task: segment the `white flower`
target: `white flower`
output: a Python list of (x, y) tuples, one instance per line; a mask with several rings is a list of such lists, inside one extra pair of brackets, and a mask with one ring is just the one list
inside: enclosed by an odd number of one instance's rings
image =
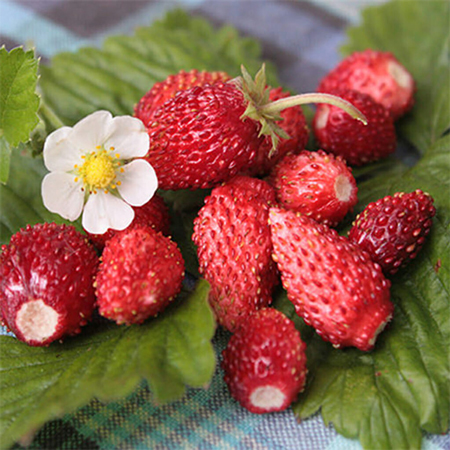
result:
[(149, 138), (146, 128), (140, 120), (129, 116), (120, 116), (113, 118), (108, 111), (98, 111), (84, 118), (73, 127), (61, 127), (47, 137), (43, 150), (44, 162), (50, 173), (45, 176), (42, 183), (42, 194), (44, 205), (52, 212), (57, 213), (67, 220), (74, 221), (83, 213), (82, 224), (86, 231), (96, 234), (102, 234), (109, 229), (124, 230), (132, 221), (134, 217), (133, 206), (141, 206), (151, 199), (157, 188), (157, 178), (153, 168), (145, 159), (139, 159), (147, 154), (149, 146)]

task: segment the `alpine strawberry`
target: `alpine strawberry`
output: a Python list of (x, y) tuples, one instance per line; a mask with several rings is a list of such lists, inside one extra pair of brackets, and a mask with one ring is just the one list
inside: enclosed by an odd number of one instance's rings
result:
[(279, 311), (272, 308), (264, 308), (251, 314), (238, 330), (232, 335), (226, 348), (222, 353), (222, 366), (224, 370), (224, 379), (233, 397), (244, 407), (254, 413), (265, 413), (284, 410), (295, 400), (304, 387), (307, 372), (305, 351), (306, 347), (292, 321)]
[(288, 298), (294, 305), (297, 313), (307, 324), (312, 326), (323, 339), (330, 342), (336, 347), (354, 346), (364, 351), (372, 350), (377, 336), (389, 321), (393, 313), (393, 305), (390, 301), (390, 282), (384, 277), (379, 265), (372, 262), (368, 254), (344, 237), (338, 235), (336, 231), (307, 217), (294, 212), (277, 208), (270, 208), (270, 224), (274, 249), (273, 256), (281, 273), (282, 283), (287, 292)]
[(370, 254), (372, 260), (378, 263), (386, 274), (395, 274), (399, 268), (406, 265), (411, 259), (415, 258), (422, 247), (432, 226), (432, 219), (435, 214), (435, 208), (433, 204), (433, 197), (419, 190), (409, 193), (398, 192), (391, 196), (387, 196), (369, 204), (357, 217), (349, 233), (349, 239)]
[(95, 306), (94, 279), (99, 263), (98, 257), (93, 247), (86, 238), (72, 226), (44, 223), (26, 227), (12, 236), (9, 244), (3, 246), (0, 258), (0, 316), (3, 322), (16, 336), (20, 340), (32, 346), (46, 346), (52, 342), (77, 333), (80, 329), (91, 317)]
[(348, 89), (358, 91), (370, 96), (377, 102), (383, 105), (391, 114), (394, 121), (410, 110), (414, 102), (415, 81), (408, 71), (395, 57), (392, 53), (369, 49), (361, 52), (356, 52), (347, 57), (343, 61), (321, 80), (317, 91), (330, 93), (338, 89)]
[(278, 280), (276, 266), (271, 258), (272, 248), (269, 228), (267, 224), (269, 205), (275, 203), (275, 194), (273, 188), (265, 181), (245, 176), (238, 176), (227, 183), (213, 189), (194, 221), (194, 229), (193, 240), (197, 247), (200, 272), (211, 285), (209, 300), (219, 323), (229, 330), (234, 331), (247, 317), (253, 311), (268, 305), (272, 299), (272, 291)]
[(348, 164), (356, 166), (372, 162), (389, 155), (396, 150), (396, 137), (394, 123), (391, 116), (384, 106), (375, 102), (370, 96), (356, 91), (344, 90), (337, 90), (332, 93), (351, 103), (366, 116), (368, 123), (365, 125), (351, 117), (335, 106), (323, 104), (318, 105), (313, 121), (313, 130), (320, 147), (324, 150), (343, 157)]
[(305, 214), (319, 222), (335, 227), (357, 203), (357, 189), (356, 182), (349, 168), (341, 157), (328, 154), (321, 150), (314, 152), (304, 150), (298, 155), (288, 154), (273, 168), (268, 181), (275, 187), (278, 202), (284, 207)]
[(153, 123), (155, 111), (168, 100), (174, 97), (179, 92), (197, 86), (202, 86), (206, 84), (213, 84), (219, 82), (226, 82), (231, 78), (226, 72), (216, 71), (210, 72), (193, 69), (188, 72), (182, 70), (176, 74), (170, 75), (162, 81), (155, 83), (151, 89), (144, 95), (135, 107), (134, 112), (136, 117), (140, 119), (148, 128)]
[(180, 291), (184, 274), (184, 262), (180, 251), (175, 242), (149, 227), (141, 227), (127, 230), (116, 235), (106, 242), (96, 282), (97, 303), (101, 315), (114, 321), (118, 324), (127, 324), (140, 323), (164, 310)]

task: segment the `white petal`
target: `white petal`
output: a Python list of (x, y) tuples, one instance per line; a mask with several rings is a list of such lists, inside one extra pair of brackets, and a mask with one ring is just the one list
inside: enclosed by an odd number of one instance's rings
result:
[(77, 147), (73, 142), (71, 138), (73, 130), (71, 127), (62, 127), (51, 133), (47, 138), (45, 142), (43, 151), (44, 163), (48, 170), (64, 172), (73, 170), (75, 164), (79, 164), (82, 162), (81, 157), (81, 153)]
[(105, 142), (105, 149), (109, 150), (112, 146), (114, 149), (114, 153), (120, 154), (120, 159), (129, 159), (137, 157), (142, 157), (146, 155), (149, 149), (149, 138), (147, 130), (141, 120), (130, 116), (120, 116), (113, 119), (112, 131), (109, 137)]
[(157, 176), (152, 166), (146, 161), (142, 159), (137, 159), (124, 166), (123, 165), (124, 172), (119, 174), (117, 178), (120, 183), (117, 188), (118, 188), (119, 193), (126, 202), (133, 206), (141, 206), (146, 203), (152, 198), (156, 191), (158, 186)]
[(97, 146), (102, 146), (110, 135), (112, 130), (113, 120), (111, 113), (107, 111), (97, 111), (87, 116), (76, 124), (73, 128), (72, 140), (76, 146), (84, 152), (88, 152), (95, 151)]
[(91, 194), (85, 206), (82, 219), (82, 224), (85, 230), (91, 233), (98, 234), (103, 234), (109, 229), (122, 230), (129, 226), (134, 217), (134, 211), (129, 205), (119, 198), (110, 193), (106, 193), (100, 191), (96, 194)]
[(60, 215), (67, 220), (74, 221), (79, 217), (83, 208), (84, 198), (84, 193), (80, 182), (76, 183), (73, 175), (61, 172), (51, 172), (45, 176), (42, 182), (41, 190), (44, 206), (50, 211)]

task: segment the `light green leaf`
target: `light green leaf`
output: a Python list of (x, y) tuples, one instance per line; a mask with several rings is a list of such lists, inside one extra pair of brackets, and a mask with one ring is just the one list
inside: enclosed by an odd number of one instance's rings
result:
[(140, 326), (119, 326), (102, 323), (90, 325), (76, 338), (68, 338), (63, 344), (55, 343), (46, 348), (32, 348), (8, 336), (0, 336), (0, 372), (1, 376), (0, 415), (0, 438), (3, 449), (37, 429), (48, 420), (59, 417), (88, 403), (93, 397), (106, 402), (128, 395), (144, 379), (149, 383), (156, 401), (165, 402), (181, 397), (187, 387), (204, 388), (209, 383), (215, 368), (215, 355), (211, 342), (215, 329), (215, 323), (207, 301), (209, 286), (202, 280), (192, 293), (184, 292), (177, 298), (176, 303), (157, 318), (148, 320)]
[[(179, 10), (169, 13), (164, 20), (147, 27), (138, 28), (134, 36), (115, 36), (107, 39), (101, 49), (93, 48), (84, 48), (75, 53), (63, 53), (56, 56), (49, 67), (42, 67), (40, 85), (47, 103), (65, 123), (72, 124), (95, 110), (107, 109), (115, 115), (124, 114), (132, 114), (134, 106), (153, 84), (183, 69), (187, 71), (192, 69), (217, 71), (222, 69), (234, 77), (239, 74), (241, 64), (244, 60), (250, 71), (255, 72), (260, 66), (261, 49), (256, 41), (240, 37), (233, 28), (225, 27), (217, 31), (206, 20), (194, 18)], [(273, 82), (273, 69), (268, 71)]]
[(348, 29), (348, 40), (342, 49), (344, 54), (371, 48), (392, 52), (411, 73), (417, 84), (414, 110), (399, 122), (399, 130), (404, 138), (412, 142), (419, 151), (423, 153), (450, 128), (450, 2), (438, 1), (425, 2), (421, 0), (395, 0), (380, 6), (367, 8), (362, 12), (362, 24)]
[(39, 105), (39, 98), (36, 93), (37, 73), (38, 64), (33, 51), (25, 51), (19, 47), (8, 52), (5, 48), (1, 46), (0, 51), (0, 168), (0, 182), (5, 183), (8, 178), (9, 156), (12, 148), (29, 139), (29, 135), (38, 122), (37, 112)]

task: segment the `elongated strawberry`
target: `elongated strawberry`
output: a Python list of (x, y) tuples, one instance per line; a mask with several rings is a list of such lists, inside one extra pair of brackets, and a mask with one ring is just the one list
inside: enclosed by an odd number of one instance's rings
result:
[(214, 189), (206, 200), (194, 222), (193, 240), (196, 245), (199, 262), (199, 271), (211, 285), (210, 295), (209, 299), (219, 323), (231, 331), (235, 330), (247, 317), (253, 311), (268, 305), (272, 299), (271, 294), (278, 281), (276, 267), (271, 258), (272, 248), (269, 228), (267, 223), (269, 206), (276, 200), (273, 188), (267, 183), (261, 180), (245, 176), (238, 176), (227, 183)]
[[(253, 175), (263, 175), (268, 173), (272, 167), (288, 153), (298, 153), (304, 149), (308, 141), (309, 135), (309, 131), (304, 114), (300, 106), (295, 106), (280, 111), (280, 120), (276, 124), (290, 137), (281, 138), (275, 151), (272, 151), (272, 141), (270, 136), (266, 136), (259, 148), (257, 154), (256, 159), (252, 166), (247, 172)], [(278, 87), (269, 90), (269, 98), (272, 102), (289, 97), (289, 93)]]
[(120, 324), (127, 324), (140, 323), (164, 310), (180, 291), (184, 273), (184, 262), (180, 251), (175, 242), (149, 227), (142, 227), (133, 229), (128, 229), (107, 241), (102, 256), (102, 260), (96, 281), (97, 304), (101, 315)]
[(313, 123), (314, 134), (321, 148), (344, 158), (348, 164), (356, 166), (372, 162), (392, 154), (396, 148), (396, 137), (394, 123), (388, 111), (382, 105), (377, 103), (368, 95), (355, 91), (338, 89), (332, 93), (350, 102), (366, 116), (368, 123), (365, 125), (346, 114), (339, 108), (332, 105), (320, 104), (317, 108)]
[[(156, 231), (160, 231), (165, 235), (170, 235), (170, 220), (168, 208), (163, 199), (160, 195), (155, 194), (150, 201), (140, 207), (134, 207), (135, 216), (128, 228), (136, 228), (144, 226), (148, 226), (152, 228)], [(99, 251), (103, 250), (105, 243), (115, 235), (122, 232), (117, 230), (109, 229), (103, 234), (94, 234), (86, 232), (90, 240)]]
[(44, 223), (26, 227), (12, 236), (9, 244), (3, 246), (0, 258), (0, 316), (4, 324), (21, 340), (32, 346), (46, 346), (52, 342), (77, 333), (84, 324), (90, 319), (95, 306), (94, 279), (98, 266), (98, 258), (93, 247), (84, 236), (71, 226)]
[(272, 153), (276, 152), (280, 139), (288, 138), (285, 132), (277, 123), (282, 110), (310, 102), (333, 103), (360, 120), (365, 120), (360, 112), (350, 103), (328, 94), (306, 94), (280, 99), (274, 102), (270, 101), (263, 68), (253, 80), (244, 69), (243, 76), (226, 83), (219, 82), (212, 85), (197, 86), (180, 92), (174, 97), (167, 101), (155, 112), (153, 122), (149, 125), (150, 147), (146, 158), (153, 166), (157, 174), (160, 189), (185, 189), (210, 188), (230, 179), (238, 173), (246, 173), (256, 162), (259, 149), (264, 141), (264, 136), (269, 135), (272, 141)]
[(147, 127), (153, 122), (155, 111), (168, 100), (174, 97), (179, 92), (197, 86), (202, 86), (206, 84), (214, 84), (218, 82), (226, 82), (231, 78), (227, 73), (220, 71), (199, 71), (195, 69), (188, 72), (182, 70), (176, 74), (170, 75), (162, 81), (155, 83), (152, 87), (140, 100), (135, 107), (134, 112), (136, 117), (140, 119)]
[(244, 407), (254, 413), (265, 413), (284, 410), (295, 400), (304, 387), (307, 372), (305, 351), (306, 347), (292, 321), (277, 310), (270, 308), (264, 308), (250, 315), (240, 328), (231, 337), (227, 347), (222, 353), (223, 358), (222, 365), (225, 374), (224, 379), (233, 397)]
[(361, 52), (356, 52), (347, 57), (343, 61), (321, 80), (318, 88), (319, 92), (333, 92), (337, 89), (348, 89), (358, 91), (370, 96), (377, 102), (383, 105), (391, 114), (394, 121), (410, 110), (414, 102), (415, 81), (408, 71), (395, 57), (392, 53), (368, 49)]
[(336, 231), (305, 216), (273, 207), (270, 211), (270, 224), (274, 249), (274, 258), (281, 273), (282, 282), (290, 300), (294, 304), (297, 314), (303, 318), (307, 324), (312, 326), (323, 339), (329, 341), (336, 347), (354, 346), (364, 351), (372, 350), (377, 336), (383, 329), (393, 314), (393, 305), (390, 301), (390, 282), (384, 277), (379, 265), (372, 262), (367, 253), (344, 237), (338, 235)]
[(433, 204), (433, 198), (428, 194), (420, 190), (408, 193), (401, 192), (383, 198), (369, 204), (357, 217), (349, 233), (349, 239), (370, 254), (372, 260), (378, 263), (386, 274), (395, 274), (400, 267), (404, 266), (411, 260), (415, 258), (422, 247), (431, 229), (432, 219), (435, 214), (435, 208)]
[(270, 175), (269, 182), (275, 187), (278, 202), (284, 207), (304, 214), (322, 223), (332, 226), (336, 226), (357, 203), (357, 186), (351, 170), (341, 158), (320, 150), (316, 152), (304, 151), (297, 155), (289, 153), (275, 166)]

